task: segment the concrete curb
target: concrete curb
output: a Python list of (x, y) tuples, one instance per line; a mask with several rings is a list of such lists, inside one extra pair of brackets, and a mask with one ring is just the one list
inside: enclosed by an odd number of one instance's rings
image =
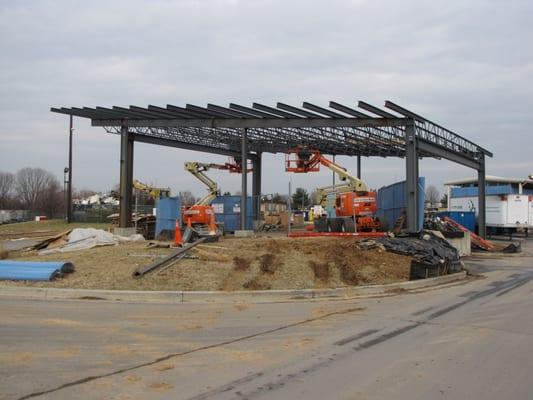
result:
[(134, 302), (173, 303), (177, 304), (184, 303), (267, 303), (300, 300), (323, 299), (347, 299), (359, 297), (368, 297), (399, 294), (404, 291), (414, 291), (452, 283), (466, 279), (467, 273), (463, 272), (433, 278), (382, 285), (374, 285), (329, 289), (264, 290), (260, 291), (243, 291), (231, 292), (209, 291), (138, 291), (116, 290), (68, 289), (9, 286), (0, 285), (0, 297), (20, 298), (45, 300), (50, 299), (61, 299), (82, 300), (86, 299)]

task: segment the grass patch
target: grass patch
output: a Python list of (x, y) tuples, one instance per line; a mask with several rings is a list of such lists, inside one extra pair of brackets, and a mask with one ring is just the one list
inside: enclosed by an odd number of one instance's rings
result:
[(73, 223), (69, 224), (65, 221), (61, 219), (52, 219), (54, 220), (49, 220), (37, 222), (35, 221), (23, 222), (0, 225), (0, 233), (23, 233), (39, 231), (56, 231), (60, 232), (76, 228), (93, 228), (106, 230), (111, 227), (111, 223)]

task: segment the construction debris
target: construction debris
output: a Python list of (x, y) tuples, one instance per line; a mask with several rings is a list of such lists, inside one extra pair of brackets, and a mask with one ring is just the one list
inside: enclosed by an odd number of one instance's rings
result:
[(136, 278), (139, 278), (150, 272), (151, 272), (157, 269), (161, 269), (165, 270), (167, 269), (176, 262), (183, 258), (184, 258), (186, 251), (187, 253), (190, 249), (203, 242), (208, 238), (206, 237), (199, 239), (183, 248), (180, 248), (172, 253), (166, 257), (151, 264), (145, 267), (140, 268), (134, 271), (132, 275)]
[(453, 228), (449, 230), (452, 230), (464, 232), (468, 232), (470, 233), (472, 245), (479, 249), (487, 251), (495, 250), (495, 246), (488, 240), (482, 238), (455, 221), (450, 218), (445, 216), (442, 219), (447, 226)]
[[(42, 255), (56, 253), (62, 253), (89, 249), (98, 246), (116, 245), (122, 242), (137, 241), (144, 241), (144, 238), (139, 234), (126, 237), (115, 235), (100, 229), (88, 228), (78, 228), (73, 230), (69, 233), (54, 237), (49, 241), (41, 242), (36, 248), (43, 249), (42, 244), (47, 242), (46, 247), (37, 254)], [(59, 245), (57, 241), (61, 241)]]
[(465, 233), (470, 233), (471, 245), (472, 250), (493, 251), (497, 250), (496, 246), (490, 241), (482, 238), (462, 225), (447, 216), (441, 217), (435, 217), (425, 222), (425, 226), (430, 229), (437, 230), (443, 233), (446, 238), (454, 238), (463, 237)]
[(518, 253), (522, 252), (521, 243), (519, 242), (517, 242), (517, 244), (512, 243), (507, 246), (504, 248), (502, 250), (503, 253)]
[[(132, 222), (134, 227), (136, 227), (136, 233), (142, 235), (145, 239), (149, 240), (154, 239), (155, 233), (156, 216), (149, 214), (140, 214), (133, 213), (132, 218)], [(114, 213), (107, 217), (110, 221), (113, 226), (119, 226), (119, 213)]]

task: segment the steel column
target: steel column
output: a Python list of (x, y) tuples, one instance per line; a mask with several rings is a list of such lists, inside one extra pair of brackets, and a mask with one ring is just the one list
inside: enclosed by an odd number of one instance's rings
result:
[(406, 225), (408, 232), (418, 232), (418, 226), (418, 159), (416, 135), (414, 121), (406, 126), (405, 132), (406, 154), (406, 175), (407, 197), (407, 221)]
[(131, 134), (126, 126), (121, 126), (121, 150), (120, 173), (120, 217), (119, 226), (123, 228), (132, 227), (132, 193), (133, 171), (133, 153), (134, 145), (133, 134)]
[[(485, 157), (483, 154), (479, 162), (478, 175), (478, 233), (482, 238), (486, 238), (486, 187), (485, 164)], [(450, 199), (447, 200), (450, 201)]]
[(359, 155), (357, 155), (357, 178), (360, 179), (361, 179), (361, 156)]
[(241, 149), (241, 153), (242, 165), (243, 167), (241, 173), (241, 194), (240, 217), (240, 230), (246, 230), (247, 228), (246, 224), (247, 208), (247, 171), (246, 172), (247, 164), (247, 143), (247, 128), (242, 128)]
[(256, 222), (259, 221), (261, 216), (261, 185), (262, 163), (262, 153), (258, 152), (252, 160), (252, 164), (253, 168), (252, 176), (253, 208)]
[[(336, 175), (335, 171), (332, 171), (332, 186), (335, 187), (336, 183)], [(332, 159), (332, 160), (334, 164), (336, 163), (336, 159), (335, 154), (333, 154)]]
[(72, 167), (73, 159), (72, 161), (73, 141), (73, 117), (74, 116), (70, 115), (69, 128), (69, 146), (68, 177), (67, 201), (67, 223), (72, 223)]

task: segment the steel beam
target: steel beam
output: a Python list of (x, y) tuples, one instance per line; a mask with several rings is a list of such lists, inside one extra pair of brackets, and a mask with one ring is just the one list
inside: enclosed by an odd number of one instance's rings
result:
[[(480, 161), (478, 172), (478, 233), (482, 238), (486, 238), (486, 187), (485, 164), (485, 159), (484, 154)], [(450, 199), (447, 200), (450, 201)]]
[(418, 140), (418, 149), (424, 153), (428, 153), (433, 156), (443, 158), (477, 170), (480, 166), (479, 162), (469, 157), (464, 156), (459, 153), (452, 151), (438, 145), (429, 142), (419, 137)]
[(241, 148), (241, 158), (243, 167), (241, 171), (241, 193), (240, 216), (240, 229), (245, 230), (248, 228), (246, 224), (247, 218), (247, 167), (248, 152), (247, 147), (248, 142), (247, 133), (247, 128), (242, 129)]
[(408, 118), (327, 118), (296, 118), (211, 118), (203, 119), (199, 118), (183, 119), (129, 119), (124, 120), (118, 119), (92, 119), (91, 126), (120, 126), (124, 123), (127, 127), (196, 127), (219, 128), (308, 128), (331, 127), (383, 127), (387, 126), (396, 127), (402, 127), (407, 123)]
[(360, 179), (361, 179), (361, 156), (359, 155), (357, 155), (357, 178)]
[(252, 162), (253, 169), (252, 174), (252, 189), (254, 217), (255, 221), (261, 221), (261, 195), (262, 161), (262, 153), (257, 153)]
[(405, 133), (406, 157), (406, 173), (407, 201), (407, 218), (406, 222), (407, 231), (413, 233), (418, 231), (418, 207), (420, 206), (418, 203), (418, 164), (417, 141), (415, 130), (414, 120), (412, 123), (406, 126)]
[(133, 135), (128, 130), (127, 126), (122, 126), (121, 131), (121, 150), (120, 173), (120, 217), (119, 226), (123, 228), (132, 227), (132, 193), (133, 171), (133, 156), (134, 142)]
[(229, 156), (234, 156), (242, 154), (237, 149), (233, 150), (225, 149), (221, 149), (195, 144), (177, 141), (172, 139), (168, 139), (160, 138), (138, 134), (132, 134), (135, 141), (145, 143), (164, 146), (184, 149), (189, 150)]

